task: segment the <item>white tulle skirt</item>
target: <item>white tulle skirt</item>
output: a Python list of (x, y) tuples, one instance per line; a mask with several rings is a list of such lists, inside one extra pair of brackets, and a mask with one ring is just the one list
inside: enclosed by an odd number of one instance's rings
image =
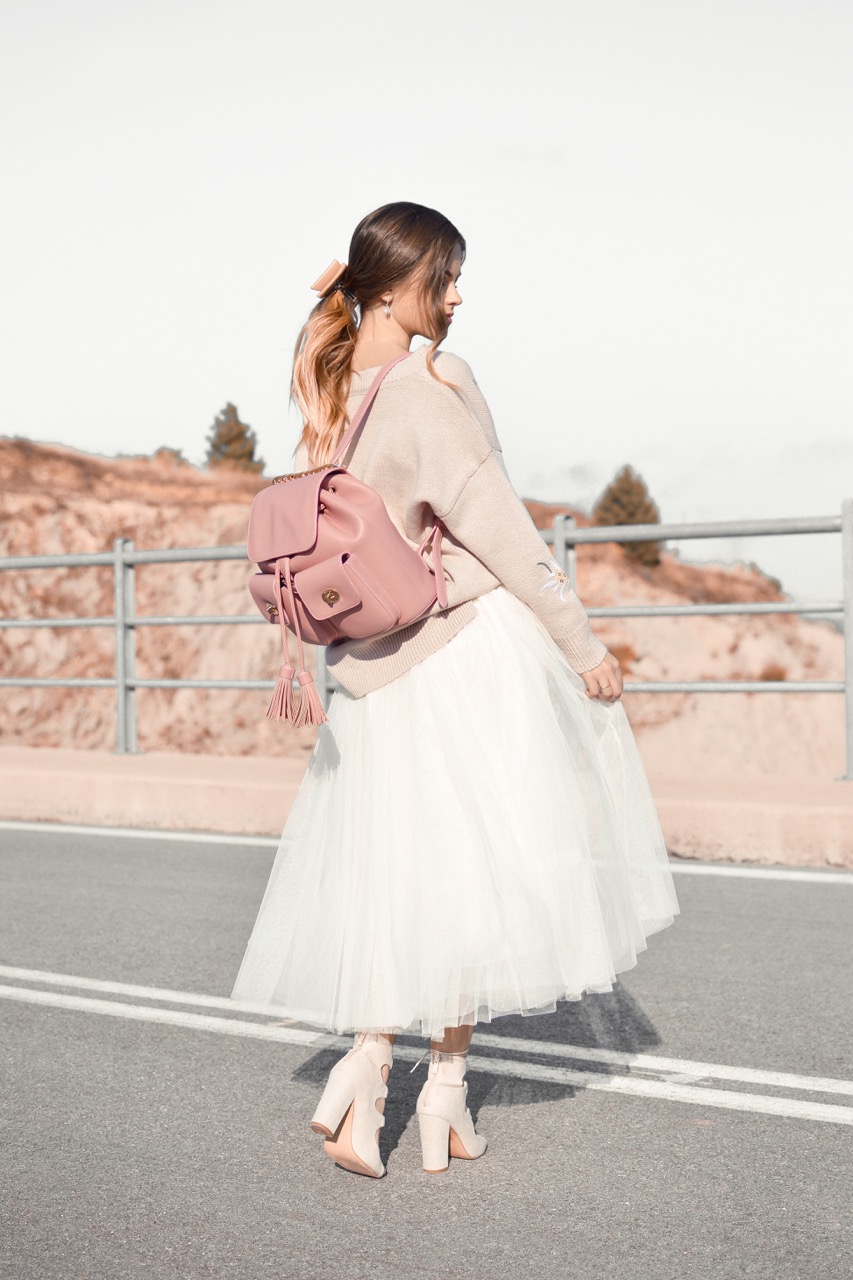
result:
[(499, 1015), (551, 1013), (559, 1000), (610, 990), (616, 974), (633, 966), (649, 935), (671, 924), (678, 908), (661, 829), (624, 707), (592, 701), (537, 617), (506, 589), (500, 586), (477, 600), (478, 615), (432, 657), (361, 700), (336, 690), (287, 823), (232, 996), (339, 1033), (360, 1030), (411, 1031), (439, 1037), (444, 1027), (488, 1021)]

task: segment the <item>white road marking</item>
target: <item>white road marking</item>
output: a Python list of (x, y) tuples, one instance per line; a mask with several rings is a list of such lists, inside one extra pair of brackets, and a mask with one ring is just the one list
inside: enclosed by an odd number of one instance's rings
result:
[(0, 830), (39, 832), (160, 840), (183, 842), (277, 848), (281, 837), (254, 836), (237, 834), (207, 833), (187, 831), (66, 824), (47, 822), (34, 822), (3, 820), (0, 824)]
[(226, 1010), (233, 1013), (241, 1012), (276, 1017), (276, 1011), (268, 1006), (237, 1002), (228, 998), (132, 984), (0, 965), (0, 977), (51, 986), (59, 986), (171, 1003)]
[(547, 1068), (537, 1065), (492, 1058), (479, 1058), (473, 1054), (468, 1056), (471, 1068), (503, 1075), (516, 1076), (620, 1094), (791, 1118), (853, 1125), (853, 1107), (804, 1101), (723, 1090), (709, 1089), (629, 1076), (611, 1076), (562, 1068)]
[(540, 1042), (485, 1034), (477, 1031), (475, 1044), (491, 1048), (523, 1052), (536, 1056), (560, 1057), (635, 1068), (660, 1074), (677, 1076), (695, 1082), (701, 1079), (727, 1080), (739, 1083), (821, 1093), (835, 1093), (853, 1097), (853, 1081), (742, 1067), (665, 1057), (643, 1053), (632, 1053), (584, 1046), (564, 1045), (553, 1042)]
[[(474, 1054), (469, 1057), (469, 1068), (490, 1073), (618, 1094), (797, 1119), (853, 1125), (853, 1107), (715, 1089), (627, 1075), (612, 1075), (496, 1057), (482, 1057)], [(175, 1010), (21, 987), (0, 986), (0, 998), (16, 1002), (210, 1032), (226, 1035), (318, 1048), (329, 1047), (346, 1048), (352, 1043), (350, 1038), (268, 1022), (260, 1023)], [(394, 1054), (403, 1060), (414, 1061), (423, 1056), (422, 1047), (398, 1043)]]
[[(476, 1045), (492, 1049), (524, 1054), (593, 1062), (638, 1069), (664, 1075), (682, 1076), (685, 1082), (712, 1079), (802, 1091), (853, 1096), (853, 1081), (666, 1057), (640, 1052), (630, 1052), (504, 1036), (476, 1031)], [(294, 1020), (278, 1017), (273, 1007), (238, 1002), (227, 998), (29, 969), (0, 965), (0, 977), (48, 986), (56, 986), (197, 1007), (219, 1009), (232, 1013), (250, 1013), (277, 1020), (277, 1025)], [(300, 1030), (323, 1037), (332, 1034), (293, 1023)], [(415, 1036), (402, 1036), (401, 1041), (421, 1042)], [(343, 1037), (333, 1037), (336, 1042), (343, 1042)]]
[(15, 1001), (141, 1021), (215, 1032), (219, 1034), (238, 1036), (302, 1045), (312, 1045), (325, 1039), (336, 1046), (341, 1039), (319, 1031), (315, 1032), (281, 1026), (273, 1022), (263, 1024), (167, 1009), (144, 1005), (132, 1005), (116, 1001), (98, 999), (61, 993), (0, 985), (0, 998)]
[(670, 858), (670, 869), (674, 874), (724, 876), (770, 880), (779, 880), (812, 883), (841, 883), (853, 887), (853, 873), (846, 871), (817, 870), (737, 864), (709, 863), (684, 863)]
[[(100, 836), (115, 838), (140, 839), (278, 849), (280, 837), (132, 828), (1, 820), (0, 830)], [(729, 876), (814, 883), (841, 883), (853, 887), (853, 872), (739, 864), (686, 862), (672, 857), (668, 863), (673, 874)]]

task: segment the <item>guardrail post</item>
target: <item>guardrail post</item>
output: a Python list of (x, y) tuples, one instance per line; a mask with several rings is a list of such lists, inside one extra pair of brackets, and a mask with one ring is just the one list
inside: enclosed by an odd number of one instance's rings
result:
[(135, 687), (127, 682), (135, 677), (135, 628), (132, 621), (135, 616), (134, 567), (126, 562), (125, 552), (135, 549), (132, 539), (116, 538), (114, 542), (114, 621), (116, 700), (116, 754), (136, 753), (137, 749)]
[[(126, 677), (131, 683), (125, 685), (125, 695), (127, 743), (127, 753), (138, 753), (136, 691), (136, 687), (132, 682), (136, 675), (136, 639), (135, 564), (123, 559), (124, 581), (125, 616), (124, 633), (125, 667)], [(124, 539), (124, 551), (133, 551), (135, 546), (133, 539)]]
[(853, 780), (853, 499), (849, 498), (842, 501), (842, 566), (844, 650), (845, 662), (845, 692), (846, 772), (842, 780)]
[(122, 754), (128, 752), (127, 705), (126, 699), (127, 689), (126, 681), (127, 675), (125, 641), (125, 593), (124, 574), (125, 570), (124, 553), (124, 538), (116, 538), (113, 545), (114, 559), (114, 632), (116, 692), (116, 753)]
[(576, 526), (576, 522), (573, 516), (565, 514), (555, 515), (553, 528), (554, 548), (554, 557), (562, 570), (568, 574), (572, 588), (576, 589), (576, 547), (570, 533)]

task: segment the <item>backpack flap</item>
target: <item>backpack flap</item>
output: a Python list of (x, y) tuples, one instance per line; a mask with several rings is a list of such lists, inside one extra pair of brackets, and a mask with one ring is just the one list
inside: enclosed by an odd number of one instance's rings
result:
[(247, 539), (247, 558), (259, 565), (273, 562), (281, 556), (297, 555), (310, 551), (317, 539), (320, 498), (320, 492), (327, 479), (346, 469), (341, 467), (330, 466), (281, 478), (259, 492), (253, 500), (250, 510)]
[(302, 570), (293, 576), (294, 591), (310, 615), (317, 621), (331, 620), (337, 616), (360, 606), (362, 602), (361, 594), (346, 568), (347, 553), (342, 553)]

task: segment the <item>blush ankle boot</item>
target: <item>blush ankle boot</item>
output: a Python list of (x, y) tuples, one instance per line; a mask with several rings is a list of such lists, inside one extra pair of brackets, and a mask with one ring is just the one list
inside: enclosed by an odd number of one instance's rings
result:
[(467, 1107), (467, 1083), (465, 1079), (468, 1052), (450, 1053), (431, 1050), (428, 1077), (416, 1103), (420, 1133), (424, 1171), (434, 1173), (447, 1171), (450, 1157), (465, 1159), (476, 1159), (484, 1154), (488, 1145), (486, 1139), (476, 1134), (470, 1111)]
[(324, 1152), (336, 1163), (353, 1172), (380, 1178), (386, 1173), (379, 1151), (378, 1137), (385, 1120), (384, 1113), (378, 1109), (377, 1103), (388, 1096), (387, 1080), (392, 1066), (392, 1045), (385, 1036), (362, 1032), (355, 1035), (353, 1046), (332, 1069), (326, 1086), (311, 1122), (311, 1130), (325, 1135)]

